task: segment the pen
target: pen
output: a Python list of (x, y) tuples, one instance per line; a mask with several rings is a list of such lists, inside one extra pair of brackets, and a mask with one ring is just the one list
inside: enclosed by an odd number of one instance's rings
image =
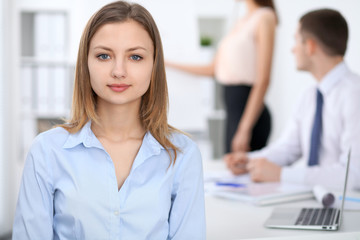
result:
[(239, 183), (227, 182), (216, 182), (217, 187), (218, 186), (222, 186), (237, 187), (246, 187), (246, 185), (244, 184)]
[[(360, 203), (360, 198), (349, 197), (345, 197), (345, 200), (348, 201), (356, 202)], [(339, 200), (342, 200), (343, 197), (341, 196), (339, 196)]]

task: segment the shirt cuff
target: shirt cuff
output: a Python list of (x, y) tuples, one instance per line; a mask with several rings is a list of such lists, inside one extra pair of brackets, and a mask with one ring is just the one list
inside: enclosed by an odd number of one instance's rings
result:
[(257, 151), (252, 151), (247, 153), (247, 157), (250, 159), (264, 157), (264, 151), (262, 150), (255, 150)]

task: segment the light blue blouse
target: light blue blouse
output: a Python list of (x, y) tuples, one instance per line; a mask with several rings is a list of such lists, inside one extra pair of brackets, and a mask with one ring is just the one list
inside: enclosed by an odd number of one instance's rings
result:
[(34, 141), (26, 160), (15, 216), (13, 235), (13, 240), (82, 239), (105, 239), (114, 240), (119, 239), (130, 240), (153, 239), (157, 240), (166, 239), (196, 240), (205, 238), (205, 220), (203, 178), (201, 156), (198, 148), (194, 142), (184, 135), (175, 132), (171, 139), (172, 143), (181, 149), (175, 164), (169, 167), (170, 161), (168, 153), (149, 132), (146, 133), (129, 175), (118, 192), (114, 166), (110, 157), (91, 130), (89, 121), (77, 134), (70, 134), (64, 129), (59, 127), (40, 134)]

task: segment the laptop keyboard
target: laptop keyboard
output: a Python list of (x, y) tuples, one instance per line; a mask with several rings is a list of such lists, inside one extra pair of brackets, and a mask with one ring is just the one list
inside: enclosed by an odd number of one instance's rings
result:
[(336, 215), (337, 209), (333, 208), (303, 208), (297, 220), (296, 221), (295, 225), (328, 225), (332, 224), (334, 219)]

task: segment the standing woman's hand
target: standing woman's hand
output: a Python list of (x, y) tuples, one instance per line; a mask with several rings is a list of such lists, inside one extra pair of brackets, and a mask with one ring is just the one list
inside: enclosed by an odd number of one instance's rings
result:
[(240, 151), (243, 152), (247, 152), (251, 150), (250, 146), (251, 138), (252, 136), (251, 131), (237, 131), (232, 140), (231, 148), (232, 152), (236, 152)]

